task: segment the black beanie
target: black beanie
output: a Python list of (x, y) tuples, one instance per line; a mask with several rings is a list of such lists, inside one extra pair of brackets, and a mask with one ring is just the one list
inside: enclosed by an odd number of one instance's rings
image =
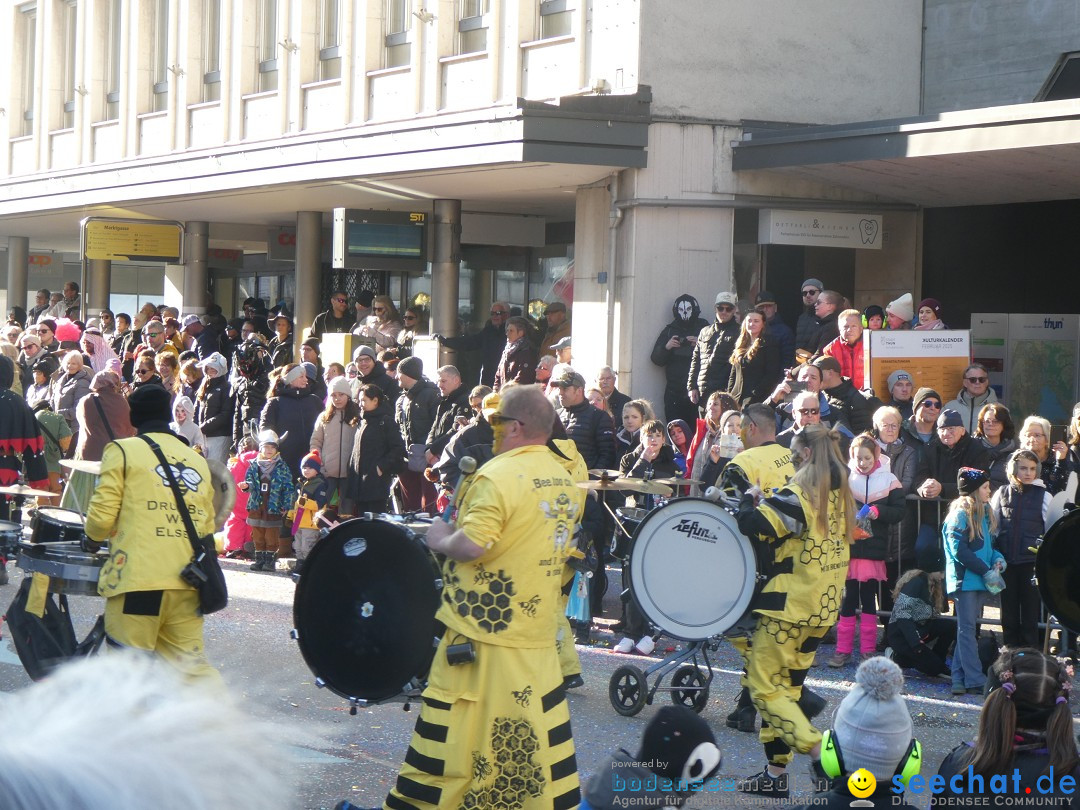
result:
[(164, 424), (166, 428), (172, 417), (171, 398), (169, 393), (163, 386), (155, 384), (148, 384), (139, 387), (128, 398), (131, 425), (137, 430), (142, 426), (152, 423)]
[(957, 483), (960, 496), (971, 496), (975, 494), (983, 484), (990, 480), (987, 472), (978, 468), (966, 467), (961, 467), (957, 473)]
[(399, 374), (403, 374), (413, 379), (420, 380), (423, 375), (423, 365), (422, 361), (419, 357), (411, 356), (401, 361), (398, 365), (397, 370)]
[(689, 708), (682, 706), (664, 706), (656, 714), (645, 729), (637, 759), (660, 776), (676, 781), (683, 780), (690, 782), (704, 781), (712, 776), (721, 765), (721, 758), (714, 734), (706, 722)]

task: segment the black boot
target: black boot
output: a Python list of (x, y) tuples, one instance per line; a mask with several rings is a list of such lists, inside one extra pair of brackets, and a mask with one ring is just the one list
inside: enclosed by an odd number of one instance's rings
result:
[(748, 687), (743, 687), (738, 696), (736, 709), (726, 717), (726, 723), (728, 727), (744, 732), (754, 732), (756, 728), (756, 721), (757, 713), (752, 703)]
[(814, 692), (804, 685), (797, 703), (800, 709), (808, 720), (811, 720), (823, 711), (827, 703), (826, 699)]
[(256, 551), (254, 555), (255, 561), (249, 566), (249, 570), (259, 572), (265, 570), (264, 566), (265, 558), (265, 552), (260, 551)]

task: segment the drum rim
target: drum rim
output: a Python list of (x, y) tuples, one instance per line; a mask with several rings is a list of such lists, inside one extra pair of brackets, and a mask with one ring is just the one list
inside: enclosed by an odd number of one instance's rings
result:
[[(303, 660), (318, 681), (332, 692), (348, 700), (358, 699), (369, 705), (373, 705), (393, 700), (403, 694), (402, 688), (407, 684), (388, 685), (377, 690), (347, 689), (342, 686), (339, 678), (327, 674), (328, 662), (309, 642), (310, 635), (314, 630), (305, 626), (314, 620), (305, 621), (304, 615), (308, 589), (315, 587), (311, 578), (301, 574), (293, 600), (293, 624), (296, 640)], [(358, 536), (344, 536), (349, 527), (357, 523), (376, 523), (401, 535), (401, 540), (411, 542), (418, 553), (424, 553), (417, 534), (402, 523), (376, 518), (369, 520), (363, 517), (357, 517), (338, 524), (327, 536), (316, 543), (305, 562), (305, 569), (309, 569), (322, 555), (331, 553), (330, 549), (338, 541), (328, 542), (337, 533), (344, 537), (343, 543)], [(432, 576), (434, 610), (432, 614), (433, 632), (436, 624), (435, 616), (441, 604), (441, 592), (437, 585), (439, 578), (433, 571)], [(425, 656), (425, 669), (409, 676), (415, 678), (425, 673), (434, 656), (435, 648), (433, 644), (430, 649), (430, 657)], [(422, 595), (414, 597), (420, 599)]]
[(53, 506), (45, 506), (36, 508), (34, 515), (34, 519), (49, 520), (52, 513), (59, 512), (77, 516), (78, 521), (66, 521), (56, 518), (51, 521), (55, 524), (59, 524), (67, 526), (85, 526), (86, 517), (76, 510)]
[(1080, 633), (1080, 600), (1074, 600), (1072, 607), (1057, 598), (1057, 594), (1049, 589), (1051, 565), (1048, 552), (1059, 542), (1069, 542), (1065, 538), (1073, 533), (1080, 531), (1080, 525), (1073, 527), (1072, 523), (1080, 523), (1080, 508), (1065, 514), (1046, 531), (1035, 558), (1035, 570), (1039, 585), (1038, 590), (1049, 614), (1055, 617), (1061, 625), (1074, 632)]
[[(742, 610), (730, 612), (731, 621), (723, 629), (706, 636), (692, 636), (673, 631), (663, 623), (656, 621), (639, 597), (635, 587), (633, 558), (638, 538), (643, 528), (661, 512), (666, 509), (694, 504), (699, 504), (709, 509), (715, 509), (726, 515), (731, 516), (723, 507), (707, 498), (689, 496), (672, 500), (668, 503), (649, 512), (634, 531), (625, 559), (630, 561), (629, 569), (623, 568), (631, 596), (637, 607), (648, 620), (665, 634), (675, 639), (689, 642), (702, 641), (717, 635), (722, 635), (736, 625), (741, 616), (750, 608), (755, 589), (753, 579), (742, 587), (747, 592)], [(750, 540), (736, 528), (735, 536), (745, 544), (756, 566), (756, 555)], [(720, 622), (719, 617), (711, 623)]]

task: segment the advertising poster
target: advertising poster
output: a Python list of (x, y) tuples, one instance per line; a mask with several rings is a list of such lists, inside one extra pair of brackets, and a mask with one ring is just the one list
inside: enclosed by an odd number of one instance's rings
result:
[(1009, 315), (1004, 313), (974, 313), (971, 317), (971, 335), (973, 362), (979, 363), (986, 367), (991, 387), (1002, 402), (1008, 402), (1007, 354), (1009, 326)]
[(906, 331), (863, 331), (865, 376), (877, 395), (884, 401), (888, 402), (887, 378), (894, 370), (903, 369), (912, 375), (915, 388), (930, 387), (937, 391), (945, 401), (954, 398), (962, 386), (961, 379), (964, 370), (970, 362), (971, 340), (970, 330)]
[(1080, 315), (1010, 314), (1008, 328), (1008, 395), (1006, 402), (1017, 421), (1030, 414), (1038, 414), (1056, 425), (1069, 422), (1073, 405), (1077, 400), (1077, 350), (1080, 333)]

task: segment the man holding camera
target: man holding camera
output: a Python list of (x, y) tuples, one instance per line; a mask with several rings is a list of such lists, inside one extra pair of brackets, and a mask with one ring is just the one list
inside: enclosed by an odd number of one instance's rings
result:
[[(555, 411), (537, 385), (505, 388), (496, 413), (491, 414), (495, 456), (459, 485), (455, 524), (435, 520), (425, 539), (430, 548), (445, 555), (443, 603), (436, 617), (447, 626), (435, 655), (416, 728), (397, 781), (384, 806), (417, 808), (525, 806), (577, 807), (581, 798), (568, 708), (555, 644), (562, 599), (563, 568), (573, 547), (574, 524), (580, 517), (586, 495), (546, 446), (555, 422)], [(348, 810), (354, 806), (343, 800), (336, 808)]]
[(192, 560), (193, 551), (174, 493), (157, 457), (143, 436), (153, 439), (170, 464), (197, 532), (201, 537), (214, 531), (213, 489), (207, 461), (169, 430), (171, 394), (156, 384), (139, 387), (129, 398), (130, 418), (139, 435), (111, 442), (105, 446), (99, 483), (87, 508), (85, 547), (94, 551), (107, 541), (109, 557), (99, 574), (98, 593), (106, 598), (105, 631), (111, 645), (152, 651), (189, 677), (220, 681), (220, 676), (206, 658), (198, 591), (180, 575)]

